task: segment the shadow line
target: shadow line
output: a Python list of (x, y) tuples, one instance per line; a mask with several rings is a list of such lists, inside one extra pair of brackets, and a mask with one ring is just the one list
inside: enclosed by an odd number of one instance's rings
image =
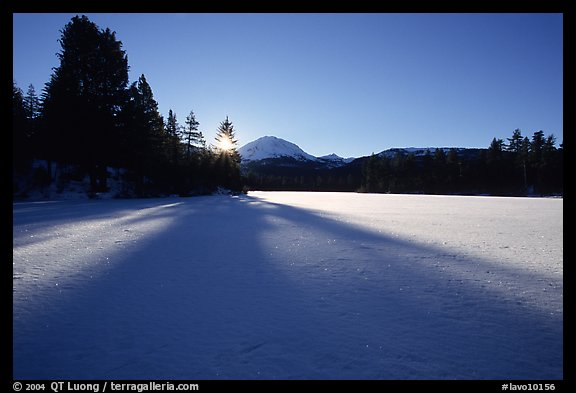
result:
[[(59, 278), (68, 285), (64, 291), (48, 286), (41, 299), (14, 297), (14, 379), (561, 379), (563, 363), (562, 310), (552, 310), (545, 304), (538, 308), (517, 290), (538, 290), (537, 277), (515, 269), (506, 269), (492, 261), (463, 256), (448, 250), (380, 234), (322, 216), (307, 210), (246, 196), (187, 199), (159, 213), (167, 223), (159, 229), (153, 229), (154, 214), (142, 214), (139, 224), (145, 235), (117, 253), (115, 262), (90, 279), (70, 275)], [(78, 211), (65, 218), (74, 222), (111, 217), (104, 205), (102, 209)], [(516, 283), (505, 288), (488, 284), (482, 274), (491, 270), (501, 282)], [(30, 293), (31, 281), (15, 280), (15, 294)], [(140, 201), (116, 211), (122, 217), (142, 206)], [(14, 224), (15, 233), (33, 224), (33, 220)], [(23, 251), (29, 260), (43, 260), (38, 250), (26, 255), (25, 245)], [(152, 208), (166, 205), (166, 200), (145, 201)], [(561, 301), (561, 286), (549, 299)], [(96, 232), (94, 236), (113, 236), (117, 233)], [(51, 223), (49, 212), (44, 218)]]

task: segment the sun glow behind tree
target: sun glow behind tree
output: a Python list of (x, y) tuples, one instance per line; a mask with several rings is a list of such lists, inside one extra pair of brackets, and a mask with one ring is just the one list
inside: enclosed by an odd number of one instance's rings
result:
[(225, 152), (229, 152), (236, 148), (232, 140), (227, 136), (223, 136), (218, 142), (217, 147), (220, 151)]
[(237, 150), (237, 142), (234, 131), (233, 125), (229, 120), (227, 116), (224, 121), (220, 123), (215, 140), (216, 140), (215, 152), (217, 157), (215, 163), (215, 172), (220, 184), (232, 190), (241, 190), (242, 184), (240, 170), (240, 164), (241, 158)]
[(233, 127), (233, 124), (229, 120), (227, 116), (226, 118), (220, 125), (217, 131), (216, 140), (216, 146), (219, 152), (228, 154), (233, 155), (237, 154), (236, 148), (237, 144)]

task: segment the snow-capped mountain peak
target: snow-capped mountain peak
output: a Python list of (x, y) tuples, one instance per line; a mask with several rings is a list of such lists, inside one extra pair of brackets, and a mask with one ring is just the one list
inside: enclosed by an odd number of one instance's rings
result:
[(327, 155), (319, 157), (319, 158), (327, 160), (342, 160), (342, 157), (339, 156), (333, 153), (328, 155)]
[(317, 158), (303, 151), (300, 147), (293, 143), (287, 141), (283, 139), (272, 136), (264, 136), (254, 141), (250, 142), (238, 149), (238, 152), (242, 158), (243, 161), (256, 161), (270, 158), (289, 157), (301, 160), (309, 160), (316, 161)]
[(354, 157), (344, 158), (333, 153), (328, 155), (318, 157), (318, 159), (335, 163), (340, 164), (344, 164), (349, 163), (355, 159)]

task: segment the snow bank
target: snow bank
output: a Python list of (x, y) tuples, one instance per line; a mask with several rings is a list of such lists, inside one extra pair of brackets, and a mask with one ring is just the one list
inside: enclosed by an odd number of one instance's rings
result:
[(563, 230), (562, 199), (461, 197), (316, 193), (254, 193), (244, 196), (221, 196), (140, 200), (106, 200), (15, 203), (13, 209), (14, 378), (63, 379), (559, 379), (563, 378)]

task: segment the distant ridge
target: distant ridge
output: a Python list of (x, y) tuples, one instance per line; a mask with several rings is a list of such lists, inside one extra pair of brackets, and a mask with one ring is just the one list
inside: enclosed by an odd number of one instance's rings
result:
[[(238, 151), (244, 163), (279, 158), (290, 158), (299, 161), (311, 161), (318, 162), (335, 166), (345, 165), (354, 161), (357, 157), (343, 158), (335, 154), (331, 154), (319, 157), (314, 156), (306, 152), (297, 145), (284, 139), (273, 136), (263, 136), (239, 148)], [(446, 153), (453, 149), (460, 154), (469, 150), (480, 150), (478, 149), (443, 147), (408, 147), (406, 148), (392, 148), (384, 150), (376, 154), (378, 156), (385, 156), (391, 158), (398, 154), (412, 154), (415, 156), (423, 156), (428, 153), (433, 155), (438, 148)]]

